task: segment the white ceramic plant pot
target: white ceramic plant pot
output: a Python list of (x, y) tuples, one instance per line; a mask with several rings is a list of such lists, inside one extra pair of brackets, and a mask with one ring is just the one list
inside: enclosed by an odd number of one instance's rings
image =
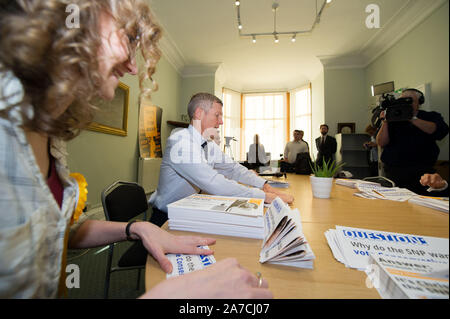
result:
[(331, 177), (317, 177), (312, 175), (310, 178), (311, 185), (313, 196), (317, 198), (330, 198), (330, 195), (333, 183), (333, 178)]

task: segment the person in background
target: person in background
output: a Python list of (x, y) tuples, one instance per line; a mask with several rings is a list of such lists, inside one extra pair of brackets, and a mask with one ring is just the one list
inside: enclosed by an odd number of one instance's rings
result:
[(418, 109), (425, 101), (423, 93), (415, 89), (407, 89), (402, 92), (401, 97), (408, 97), (412, 99), (413, 117), (409, 120), (394, 122), (387, 122), (385, 118), (385, 111), (381, 112), (380, 116), (382, 123), (376, 138), (378, 145), (383, 148), (381, 159), (384, 165), (385, 176), (395, 182), (396, 186), (409, 189), (415, 193), (423, 195), (427, 195), (428, 193), (425, 187), (419, 183), (422, 175), (435, 173), (434, 167), (440, 151), (436, 141), (441, 140), (448, 134), (449, 128), (440, 114), (434, 111), (430, 112)]
[(190, 195), (201, 192), (213, 195), (231, 196), (257, 198), (263, 198), (266, 203), (271, 203), (277, 196), (287, 203), (292, 203), (293, 199), (292, 195), (277, 190), (269, 185), (266, 180), (258, 176), (225, 154), (216, 143), (212, 142), (209, 138), (222, 124), (222, 101), (214, 95), (207, 93), (196, 93), (190, 100), (188, 104), (188, 113), (191, 119), (189, 127), (178, 131), (169, 136), (161, 165), (158, 185), (156, 190), (151, 196), (149, 202), (153, 208), (153, 213), (150, 221), (161, 226), (167, 219), (167, 205)]
[(295, 165), (298, 154), (303, 153), (309, 153), (309, 146), (307, 142), (303, 140), (304, 131), (295, 129), (293, 132), (293, 141), (289, 141), (286, 145), (284, 151), (284, 157), (281, 162), (281, 166), (280, 171), (285, 172), (293, 172), (295, 169)]
[[(140, 68), (141, 97), (147, 97), (157, 87), (146, 87), (145, 81), (151, 80), (161, 54), (157, 44), (162, 32), (155, 23), (146, 2), (139, 0), (19, 0), (0, 1), (0, 159), (0, 298), (57, 298), (65, 290), (65, 252), (68, 248), (85, 248), (103, 246), (129, 238), (142, 241), (146, 249), (157, 260), (164, 271), (170, 273), (172, 266), (165, 253), (212, 254), (212, 250), (197, 247), (216, 243), (214, 239), (191, 236), (175, 236), (148, 222), (123, 223), (87, 219), (81, 212), (84, 206), (82, 193), (86, 193), (86, 182), (81, 175), (70, 175), (67, 167), (65, 142), (73, 138), (92, 121), (95, 109), (89, 102), (96, 96), (109, 100), (113, 99), (120, 78), (127, 73), (134, 75), (138, 73), (135, 56), (137, 49), (141, 51), (144, 62)], [(265, 280), (261, 281), (253, 274), (241, 267), (235, 259), (226, 259), (211, 266), (205, 270), (167, 280), (145, 293), (142, 297), (169, 298), (235, 298), (246, 297), (267, 298), (272, 296)], [(69, 28), (67, 24), (68, 4), (79, 7), (79, 27)]]
[(337, 149), (337, 143), (335, 138), (331, 136), (328, 136), (328, 132), (329, 128), (327, 124), (320, 125), (320, 130), (321, 136), (315, 139), (316, 147), (318, 151), (316, 162), (318, 166), (322, 167), (323, 161), (331, 163), (333, 161), (335, 153)]
[(255, 168), (255, 169), (261, 166), (265, 166), (268, 164), (269, 160), (266, 155), (264, 146), (259, 140), (259, 135), (255, 133), (254, 139), (254, 143), (249, 146), (248, 157), (248, 162), (251, 168)]
[(369, 151), (368, 158), (370, 172), (370, 176), (378, 176), (378, 152), (376, 140), (376, 132), (377, 132), (376, 128), (369, 124), (366, 128), (365, 132), (370, 135), (371, 140), (363, 143), (363, 147)]

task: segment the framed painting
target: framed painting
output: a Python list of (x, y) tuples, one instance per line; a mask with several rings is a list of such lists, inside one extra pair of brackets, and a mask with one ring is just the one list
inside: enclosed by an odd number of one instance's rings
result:
[(348, 134), (355, 133), (355, 123), (338, 123), (338, 133)]
[(115, 96), (113, 100), (107, 101), (100, 99), (96, 99), (93, 103), (99, 108), (96, 113), (92, 123), (86, 128), (89, 130), (109, 134), (123, 136), (127, 136), (127, 121), (129, 102), (129, 87), (120, 81), (119, 84), (115, 91)]

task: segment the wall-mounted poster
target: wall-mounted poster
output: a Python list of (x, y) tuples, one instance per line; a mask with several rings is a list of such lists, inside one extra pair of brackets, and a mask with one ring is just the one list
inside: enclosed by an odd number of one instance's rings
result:
[(140, 108), (139, 121), (139, 140), (140, 158), (162, 158), (161, 133), (161, 126), (162, 110), (159, 106), (152, 105), (147, 102), (141, 102)]

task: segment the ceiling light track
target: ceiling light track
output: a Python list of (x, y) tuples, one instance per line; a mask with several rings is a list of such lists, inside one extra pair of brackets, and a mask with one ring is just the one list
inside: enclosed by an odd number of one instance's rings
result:
[(256, 38), (260, 36), (271, 36), (274, 38), (274, 42), (277, 43), (280, 41), (278, 36), (285, 35), (291, 35), (291, 42), (295, 42), (297, 34), (310, 34), (314, 29), (316, 25), (320, 23), (320, 19), (324, 9), (326, 5), (332, 1), (330, 0), (324, 0), (321, 6), (319, 11), (317, 13), (317, 0), (316, 1), (316, 15), (313, 24), (310, 29), (306, 30), (284, 31), (280, 32), (276, 30), (276, 16), (279, 9), (279, 5), (276, 0), (272, 5), (272, 10), (274, 13), (274, 26), (272, 32), (248, 33), (242, 32), (243, 26), (241, 20), (240, 9), (243, 1), (235, 1), (236, 10), (238, 27), (238, 32), (240, 37), (248, 37), (252, 38), (252, 42), (256, 44)]

